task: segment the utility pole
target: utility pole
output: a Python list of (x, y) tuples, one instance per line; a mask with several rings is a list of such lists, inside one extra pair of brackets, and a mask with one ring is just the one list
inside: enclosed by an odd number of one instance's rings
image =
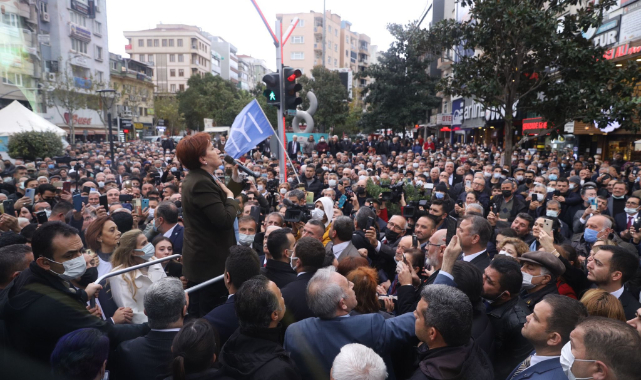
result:
[(324, 6), (323, 7), (323, 38), (322, 45), (323, 43), (322, 54), (322, 58), (323, 62), (322, 66), (326, 68), (326, 15), (325, 0), (323, 2)]

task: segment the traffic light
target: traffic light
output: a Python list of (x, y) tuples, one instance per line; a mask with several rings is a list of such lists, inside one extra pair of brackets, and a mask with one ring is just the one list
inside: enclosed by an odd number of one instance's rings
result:
[(129, 129), (123, 129), (123, 133), (125, 134), (129, 134)]
[(266, 85), (266, 89), (263, 94), (267, 99), (267, 104), (277, 107), (280, 107), (280, 89), (279, 74), (280, 73), (276, 72), (265, 75), (262, 80)]
[(296, 82), (296, 79), (302, 75), (301, 70), (288, 67), (283, 68), (285, 87), (285, 110), (295, 110), (298, 105), (302, 104), (302, 98), (297, 96), (297, 92), (302, 91), (302, 85)]

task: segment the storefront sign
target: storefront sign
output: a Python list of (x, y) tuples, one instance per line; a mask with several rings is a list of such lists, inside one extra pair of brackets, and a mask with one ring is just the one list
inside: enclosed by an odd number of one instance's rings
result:
[[(79, 117), (77, 114), (73, 114), (72, 118), (71, 119), (74, 125), (91, 125), (91, 122), (92, 118)], [(70, 122), (69, 113), (64, 113), (64, 119), (66, 124), (70, 124)]]
[(85, 68), (89, 68), (89, 62), (87, 58), (83, 56), (79, 55), (75, 56), (69, 60), (70, 64), (77, 66), (80, 66)]
[(86, 42), (90, 42), (91, 40), (91, 32), (90, 30), (78, 25), (71, 23), (70, 24), (70, 36)]
[(464, 99), (459, 99), (452, 102), (452, 125), (455, 126), (461, 126), (463, 122), (463, 118), (464, 108), (465, 103)]
[(133, 127), (133, 123), (132, 120), (128, 119), (120, 119), (120, 128), (127, 128), (129, 129)]
[(617, 16), (610, 19), (603, 21), (603, 24), (597, 28), (591, 28), (586, 32), (582, 34), (584, 38), (589, 39), (593, 39), (593, 43), (597, 46), (603, 46), (603, 47), (616, 44), (618, 41), (619, 32), (619, 28), (621, 20), (621, 16)]
[(604, 54), (604, 58), (608, 60), (614, 59), (636, 54), (641, 53), (641, 46), (631, 47), (627, 44), (621, 45), (606, 51)]
[(74, 10), (84, 14), (88, 15), (90, 14), (89, 1), (87, 0), (71, 0), (71, 8)]
[(621, 0), (621, 6), (624, 7), (629, 5), (637, 1), (638, 0)]
[(463, 113), (463, 122), (462, 127), (466, 129), (470, 129), (474, 128), (483, 127), (485, 124), (485, 110), (481, 103), (479, 103), (474, 100), (470, 98), (466, 98), (465, 101)]
[(436, 124), (439, 125), (452, 125), (452, 114), (443, 114), (439, 113), (438, 115), (437, 113), (437, 120)]
[(164, 119), (158, 119), (157, 121), (157, 125), (160, 126), (164, 126)]
[(641, 38), (641, 9), (638, 9), (630, 13), (622, 15), (621, 24), (620, 40), (622, 43), (632, 41)]
[(143, 128), (143, 124), (141, 123), (132, 123), (134, 124), (134, 128), (137, 130), (142, 130)]
[(568, 133), (573, 134), (574, 132), (575, 125), (574, 121), (570, 122), (569, 122), (564, 125), (564, 133)]
[(547, 122), (542, 120), (541, 116), (536, 118), (523, 119), (523, 127), (522, 125), (523, 134), (534, 134), (539, 133), (547, 129)]

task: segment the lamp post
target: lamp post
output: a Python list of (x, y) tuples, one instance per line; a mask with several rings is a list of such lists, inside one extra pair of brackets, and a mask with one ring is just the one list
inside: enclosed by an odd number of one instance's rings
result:
[(96, 91), (100, 96), (102, 102), (105, 107), (106, 105), (107, 111), (108, 130), (109, 136), (108, 136), (110, 147), (111, 163), (112, 169), (116, 168), (115, 163), (114, 149), (112, 132), (111, 111), (113, 104), (116, 98), (116, 91), (113, 89), (105, 89)]

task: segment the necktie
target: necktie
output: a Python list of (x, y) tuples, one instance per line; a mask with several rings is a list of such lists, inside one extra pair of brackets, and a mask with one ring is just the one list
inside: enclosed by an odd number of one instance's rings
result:
[(510, 379), (510, 380), (515, 378), (518, 375), (527, 369), (530, 365), (530, 363), (532, 355), (530, 355), (523, 361), (517, 369), (514, 374)]
[(631, 229), (630, 228), (632, 224), (632, 220), (633, 218), (632, 216), (628, 216), (627, 227), (627, 229)]

